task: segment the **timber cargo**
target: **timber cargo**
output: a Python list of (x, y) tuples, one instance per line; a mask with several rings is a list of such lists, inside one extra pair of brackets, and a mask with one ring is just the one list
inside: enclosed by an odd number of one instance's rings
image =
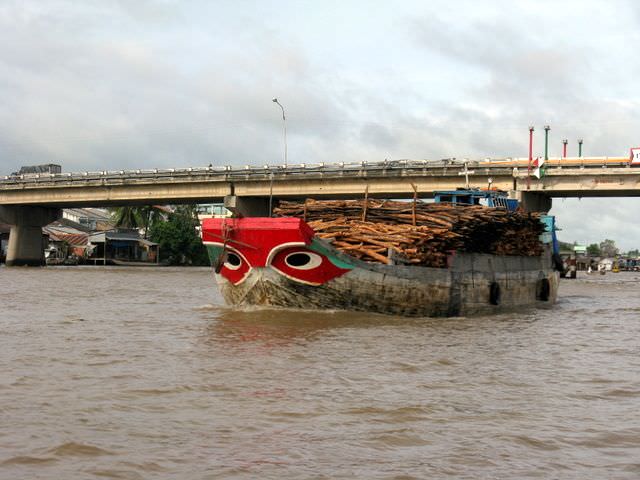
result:
[(527, 307), (551, 305), (556, 301), (559, 275), (553, 268), (551, 243), (542, 241), (545, 229), (538, 216), (499, 208), (446, 204), (366, 200), (362, 201), (308, 201), (301, 203), (283, 202), (274, 212), (279, 217), (207, 219), (203, 222), (202, 237), (215, 268), (217, 283), (226, 302), (234, 306), (251, 305), (306, 309), (341, 309), (407, 316), (458, 316), (495, 313)]

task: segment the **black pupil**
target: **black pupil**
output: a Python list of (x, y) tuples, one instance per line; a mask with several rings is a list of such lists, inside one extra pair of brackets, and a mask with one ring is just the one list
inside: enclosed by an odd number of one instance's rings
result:
[(241, 260), (238, 255), (237, 255), (233, 253), (228, 253), (227, 256), (227, 263), (228, 263), (232, 266), (238, 266), (241, 264)]
[(287, 257), (287, 262), (290, 266), (297, 267), (302, 267), (310, 262), (310, 256), (305, 253), (295, 253)]

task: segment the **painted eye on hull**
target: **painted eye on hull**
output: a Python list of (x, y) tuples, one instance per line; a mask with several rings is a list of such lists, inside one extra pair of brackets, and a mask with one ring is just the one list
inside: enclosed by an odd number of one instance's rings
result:
[(242, 259), (236, 254), (232, 252), (227, 252), (226, 255), (226, 261), (224, 262), (224, 266), (230, 270), (237, 270), (241, 268), (242, 264)]
[(219, 273), (230, 282), (235, 285), (242, 283), (247, 277), (251, 270), (251, 266), (240, 252), (227, 250), (223, 253), (224, 257), (224, 262)]
[(322, 264), (323, 258), (319, 255), (315, 253), (309, 252), (295, 252), (287, 255), (284, 259), (285, 264), (290, 267), (294, 269), (304, 270), (308, 270), (313, 269), (318, 267)]
[(311, 251), (304, 247), (288, 247), (276, 253), (269, 266), (280, 274), (290, 279), (305, 284), (318, 286), (327, 282), (348, 272), (349, 270), (338, 267), (325, 255)]

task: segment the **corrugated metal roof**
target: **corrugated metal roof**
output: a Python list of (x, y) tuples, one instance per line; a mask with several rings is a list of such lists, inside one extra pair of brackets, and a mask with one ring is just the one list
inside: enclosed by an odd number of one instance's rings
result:
[(80, 233), (81, 234), (68, 234), (57, 232), (51, 232), (50, 230), (49, 235), (50, 240), (55, 241), (63, 241), (67, 243), (72, 246), (80, 246), (85, 247), (88, 243), (88, 235)]
[(92, 208), (69, 208), (63, 210), (75, 216), (82, 217), (90, 218), (96, 220), (100, 220), (107, 221), (111, 219), (110, 215), (107, 210)]
[(65, 225), (59, 222), (55, 222), (42, 228), (47, 232), (55, 232), (69, 234), (86, 234), (87, 232), (78, 229), (68, 225)]
[(109, 241), (126, 241), (137, 242), (146, 245), (157, 245), (159, 244), (141, 238), (135, 233), (119, 232), (107, 231), (93, 234), (89, 236), (89, 241), (93, 243), (101, 243), (105, 242), (105, 238)]
[(140, 239), (139, 242), (140, 243), (144, 245), (151, 246), (156, 246), (160, 244), (153, 242), (152, 242), (148, 240), (144, 239)]

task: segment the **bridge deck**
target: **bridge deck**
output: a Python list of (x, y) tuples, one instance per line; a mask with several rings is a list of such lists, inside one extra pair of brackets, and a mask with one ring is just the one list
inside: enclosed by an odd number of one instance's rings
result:
[(44, 205), (60, 207), (90, 205), (94, 206), (145, 203), (174, 203), (218, 201), (227, 195), (293, 198), (315, 197), (319, 198), (362, 197), (366, 188), (371, 196), (400, 198), (413, 195), (414, 185), (422, 197), (430, 196), (435, 190), (454, 189), (464, 185), (467, 175), (470, 186), (484, 188), (490, 186), (506, 190), (532, 190), (552, 197), (609, 196), (640, 196), (640, 168), (631, 165), (628, 158), (606, 158), (552, 159), (547, 162), (546, 176), (540, 180), (531, 176), (526, 159), (504, 159), (479, 161), (447, 160), (432, 161), (422, 160), (402, 160), (378, 162), (254, 166), (240, 167), (204, 167), (177, 169), (130, 170), (52, 174), (12, 175), (0, 179), (0, 205)]

